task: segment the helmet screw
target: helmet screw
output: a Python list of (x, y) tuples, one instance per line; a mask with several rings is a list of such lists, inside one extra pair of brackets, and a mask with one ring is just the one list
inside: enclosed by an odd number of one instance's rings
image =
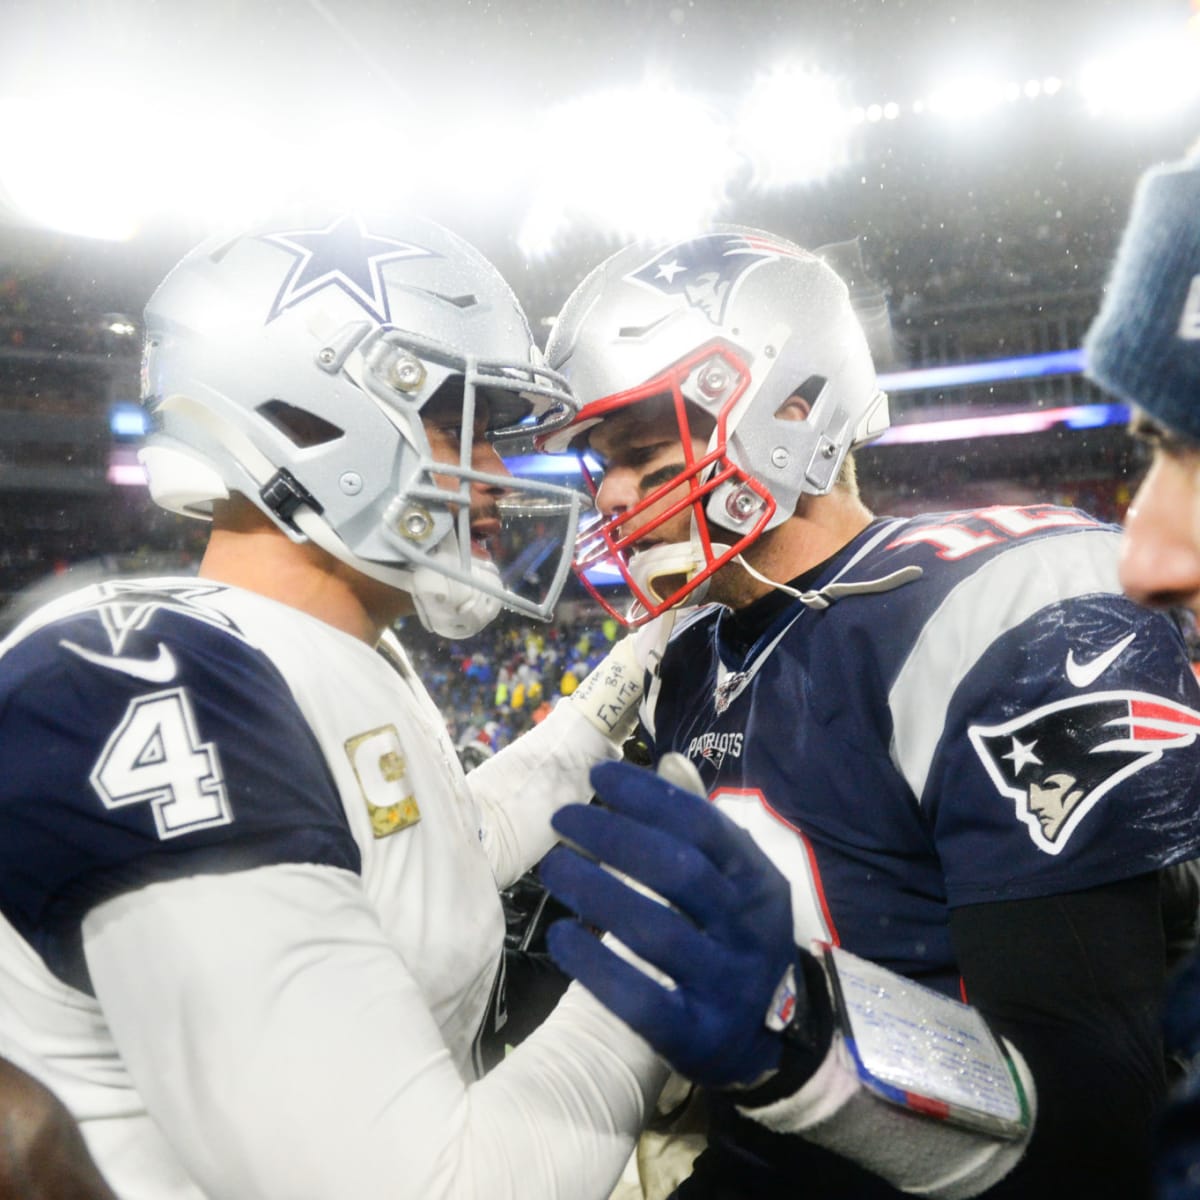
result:
[(766, 345), (763, 350), (764, 357), (769, 358), (774, 358), (776, 354), (775, 348), (770, 345)]
[(399, 391), (410, 392), (416, 391), (421, 385), (425, 378), (425, 370), (423, 364), (413, 355), (406, 353), (400, 353), (390, 367), (390, 377), (393, 384)]
[(761, 506), (761, 501), (757, 495), (748, 488), (743, 486), (731, 494), (726, 501), (726, 508), (729, 515), (737, 521), (744, 521), (754, 514)]
[(726, 371), (718, 366), (709, 366), (702, 371), (699, 380), (699, 385), (702, 392), (710, 398), (715, 398), (721, 395), (727, 385), (728, 379)]
[(363, 484), (362, 477), (356, 472), (350, 471), (342, 474), (339, 480), (339, 485), (344, 494), (351, 496), (356, 495), (362, 490)]
[(788, 465), (790, 458), (788, 451), (783, 447), (777, 447), (772, 451), (771, 460), (773, 466), (780, 469), (784, 468)]
[(831, 442), (826, 442), (822, 447), (821, 452), (823, 457), (827, 459), (833, 458), (837, 452), (837, 448), (835, 444)]
[(325, 347), (320, 350), (317, 357), (319, 363), (326, 366), (330, 365), (336, 360), (336, 353), (334, 349), (329, 347)]
[(412, 540), (418, 541), (422, 540), (429, 535), (433, 527), (432, 517), (424, 508), (410, 507), (402, 513), (400, 523), (401, 530), (405, 536)]

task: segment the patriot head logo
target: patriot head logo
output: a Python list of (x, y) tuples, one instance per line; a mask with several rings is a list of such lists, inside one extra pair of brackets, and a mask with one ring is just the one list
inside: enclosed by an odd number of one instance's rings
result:
[(1089, 812), (1114, 786), (1162, 758), (1165, 752), (1193, 745), (1200, 733), (1200, 713), (1161, 697), (1131, 692), (1110, 692), (1084, 695), (1048, 705), (996, 726), (974, 726), (969, 729), (970, 740), (998, 791), (1015, 801), (1017, 818), (1025, 824), (1036, 848), (1054, 856), (1060, 853)]
[(356, 303), (372, 318), (382, 324), (390, 324), (391, 318), (387, 291), (381, 276), (381, 266), (389, 261), (436, 256), (433, 251), (399, 240), (369, 233), (359, 217), (343, 214), (322, 229), (300, 230), (262, 235), (261, 239), (295, 256), (266, 319), (268, 324), (291, 307), (327, 287), (336, 287)]
[(763, 263), (781, 257), (807, 257), (807, 252), (762, 236), (727, 233), (711, 233), (674, 245), (660, 253), (628, 276), (631, 281), (664, 294), (683, 297), (690, 306), (706, 314), (714, 324), (721, 324), (730, 299), (747, 274)]

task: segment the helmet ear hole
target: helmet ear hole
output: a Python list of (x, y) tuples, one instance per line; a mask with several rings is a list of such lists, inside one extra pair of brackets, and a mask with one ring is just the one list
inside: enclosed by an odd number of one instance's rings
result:
[(335, 441), (345, 435), (342, 429), (311, 411), (292, 405), (280, 399), (272, 399), (258, 406), (256, 411), (282, 433), (298, 448), (305, 449)]
[(803, 421), (807, 419), (811, 411), (811, 404), (797, 392), (793, 392), (774, 413), (775, 420), (782, 421)]
[(779, 420), (806, 420), (827, 384), (826, 378), (820, 375), (811, 375), (795, 389), (775, 412), (774, 417)]

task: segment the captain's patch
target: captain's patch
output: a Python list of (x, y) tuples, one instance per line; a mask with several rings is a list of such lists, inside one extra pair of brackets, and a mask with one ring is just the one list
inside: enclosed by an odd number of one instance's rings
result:
[(420, 820), (420, 810), (408, 783), (406, 762), (396, 728), (392, 724), (347, 739), (345, 748), (366, 805), (374, 838), (382, 838), (412, 825)]

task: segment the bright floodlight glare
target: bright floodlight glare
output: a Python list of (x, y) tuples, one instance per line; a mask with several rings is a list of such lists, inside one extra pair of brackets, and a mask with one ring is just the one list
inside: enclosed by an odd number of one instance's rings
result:
[(528, 257), (549, 253), (562, 230), (574, 221), (623, 238), (670, 236), (711, 220), (725, 198), (726, 186), (737, 164), (727, 124), (703, 101), (656, 83), (639, 87), (600, 92), (559, 104), (544, 115), (534, 143), (554, 148), (535, 182), (532, 204), (518, 234), (518, 244)]
[[(354, 208), (379, 195), (394, 201), (408, 192), (388, 130), (347, 98), (340, 109), (322, 106), (319, 116), (202, 91), (169, 95), (170, 127), (153, 140), (160, 149), (153, 166), (159, 207), (201, 228), (238, 227), (286, 205), (314, 203)], [(370, 164), (370, 169), (346, 169), (347, 164)]]
[(932, 91), (925, 102), (928, 111), (942, 117), (957, 120), (980, 116), (996, 108), (1005, 101), (1006, 93), (1005, 85), (997, 80), (981, 76), (963, 76), (945, 82)]
[(757, 77), (741, 106), (734, 139), (751, 166), (755, 185), (765, 190), (796, 186), (826, 178), (848, 160), (847, 133), (854, 117), (841, 104), (837, 80), (813, 69), (797, 66), (784, 66)]
[(80, 92), (58, 92), (35, 97), (0, 98), (0, 181), (16, 208), (32, 221), (66, 233), (102, 240), (127, 240), (135, 235), (146, 212), (135, 171), (125, 169), (111, 138), (96, 136), (94, 129), (80, 119), (81, 112), (122, 116), (130, 111), (125, 98)]
[[(194, 224), (215, 228), (244, 224), (278, 203), (279, 195), (298, 201), (312, 192), (313, 174), (306, 178), (298, 166), (306, 161), (303, 146), (294, 143), (281, 131), (267, 128), (262, 113), (235, 105), (222, 105), (208, 100), (189, 113), (175, 115), (183, 130), (176, 143), (188, 153), (169, 152), (160, 168), (163, 187), (162, 205)], [(342, 175), (338, 171), (323, 172), (319, 182), (326, 187)]]
[[(302, 155), (263, 133), (257, 114), (195, 95), (160, 94), (154, 105), (97, 85), (83, 90), (56, 90), (0, 103), (0, 180), (23, 214), (38, 224), (77, 235), (110, 240), (131, 239), (148, 218), (166, 213), (204, 226), (246, 219), (272, 194), (295, 194), (286, 164), (302, 161)], [(125, 119), (132, 111), (138, 113), (139, 142), (129, 144), (130, 162), (122, 161), (121, 142), (95, 135), (94, 120)], [(140, 146), (155, 146), (153, 160), (142, 159)]]
[(548, 256), (554, 249), (569, 223), (563, 200), (560, 196), (543, 193), (535, 196), (523, 220), (517, 236), (518, 247), (526, 258), (533, 260)]
[(1148, 37), (1086, 64), (1080, 73), (1079, 87), (1091, 114), (1135, 119), (1160, 116), (1186, 107), (1200, 98), (1200, 41), (1177, 35)]
[[(515, 199), (526, 197), (530, 172), (528, 156), (514, 151), (514, 146), (524, 146), (528, 139), (529, 113), (496, 103), (494, 97), (484, 110), (477, 97), (462, 103), (460, 110), (444, 110), (436, 123), (417, 112), (396, 124), (396, 133), (384, 139), (391, 182), (385, 194), (402, 197), (413, 196), (418, 209), (438, 216), (445, 211), (447, 223), (455, 228), (455, 215), (461, 205), (475, 211), (479, 207), (508, 212)], [(432, 208), (425, 199), (432, 196)]]
[[(340, 112), (322, 105), (321, 118), (244, 98), (182, 79), (158, 81), (152, 101), (100, 77), (70, 86), (56, 78), (23, 96), (0, 100), (0, 183), (23, 215), (35, 223), (86, 237), (120, 240), (132, 238), (149, 218), (167, 216), (202, 229), (242, 224), (286, 203), (324, 202), (353, 207), (383, 195), (390, 203), (412, 191), (412, 139), (396, 137), (351, 98)], [(96, 133), (100, 125), (125, 124), (137, 113), (138, 140), (110, 138)], [(391, 118), (402, 122), (406, 114), (392, 107)], [(153, 156), (145, 156), (143, 146), (154, 146)]]

